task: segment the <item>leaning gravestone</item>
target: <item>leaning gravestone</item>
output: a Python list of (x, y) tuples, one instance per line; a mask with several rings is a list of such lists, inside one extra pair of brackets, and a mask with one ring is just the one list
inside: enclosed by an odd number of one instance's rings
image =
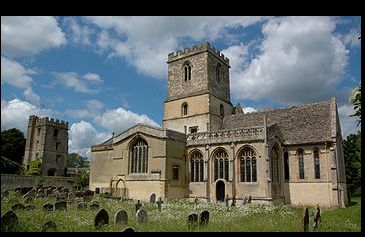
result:
[(115, 224), (124, 224), (128, 223), (128, 215), (126, 211), (124, 210), (120, 210), (116, 213), (115, 218)]
[(58, 210), (67, 210), (67, 202), (65, 201), (60, 201), (56, 202), (54, 206), (56, 207), (53, 209)]
[(1, 231), (6, 231), (13, 227), (14, 225), (18, 224), (18, 218), (16, 214), (12, 211), (11, 210), (7, 212), (1, 217)]
[(189, 215), (188, 218), (188, 227), (189, 229), (196, 228), (198, 223), (198, 215), (194, 213), (193, 213)]
[(19, 203), (12, 205), (11, 208), (13, 211), (17, 210), (21, 209), (19, 210), (25, 209), (25, 206), (23, 204)]
[(109, 217), (108, 212), (104, 209), (100, 209), (97, 213), (94, 219), (94, 226), (96, 229), (100, 229), (103, 225), (105, 225), (109, 224)]
[(49, 221), (45, 223), (43, 227), (42, 232), (44, 232), (57, 231), (57, 227), (55, 223), (56, 222), (50, 221)]
[(161, 206), (163, 203), (162, 199), (161, 198), (160, 196), (159, 201), (156, 202), (158, 207), (158, 211), (161, 211)]
[(200, 226), (204, 226), (208, 224), (209, 222), (209, 211), (206, 210), (200, 213)]
[(50, 203), (47, 203), (43, 205), (43, 210), (48, 211), (53, 211), (53, 209), (54, 205)]
[(128, 227), (124, 229), (120, 232), (135, 232), (135, 229), (131, 227)]
[(249, 196), (247, 203), (250, 204), (252, 199), (252, 198), (253, 197)]
[(320, 210), (320, 208), (318, 204), (315, 212), (314, 215), (314, 222), (313, 226), (314, 230), (316, 230), (321, 219)]
[(303, 212), (302, 219), (302, 229), (305, 233), (306, 232), (308, 231), (309, 223), (309, 216), (308, 207), (306, 207)]
[(156, 201), (156, 194), (154, 193), (153, 192), (150, 196), (150, 203), (155, 203)]
[(146, 222), (147, 222), (147, 212), (145, 210), (141, 209), (139, 209), (136, 214), (137, 222), (138, 224), (142, 224)]
[(137, 204), (135, 204), (136, 213), (142, 206), (142, 203), (141, 205), (140, 200), (139, 201), (138, 199)]

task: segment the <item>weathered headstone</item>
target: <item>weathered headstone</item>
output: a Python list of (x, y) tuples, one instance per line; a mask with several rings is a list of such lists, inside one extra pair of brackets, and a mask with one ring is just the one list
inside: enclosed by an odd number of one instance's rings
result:
[(26, 209), (25, 208), (25, 207), (22, 203), (18, 203), (13, 205), (12, 204), (11, 208), (13, 211), (18, 210)]
[(232, 200), (231, 207), (232, 207), (236, 206), (236, 200), (234, 196)]
[(302, 219), (302, 229), (305, 233), (306, 232), (308, 231), (309, 223), (309, 216), (308, 207), (306, 207), (303, 212)]
[(142, 224), (146, 222), (147, 222), (148, 218), (147, 217), (147, 212), (145, 210), (141, 209), (139, 209), (136, 214), (137, 222), (138, 224)]
[(115, 218), (115, 224), (124, 224), (128, 223), (128, 215), (126, 211), (124, 210), (120, 210), (116, 213)]
[(141, 205), (140, 201), (139, 199), (135, 205), (136, 212), (142, 207), (142, 203)]
[(109, 223), (109, 217), (108, 212), (104, 209), (100, 209), (97, 213), (94, 219), (94, 226), (96, 229), (100, 229), (103, 225), (108, 225)]
[(13, 227), (14, 225), (18, 224), (18, 218), (16, 214), (12, 211), (11, 210), (7, 212), (1, 217), (1, 231), (6, 231)]
[(227, 193), (225, 200), (226, 206), (229, 207), (229, 200), (228, 195)]
[(194, 203), (196, 207), (198, 204), (198, 197), (196, 196), (194, 200)]
[(67, 210), (67, 202), (65, 201), (59, 201), (55, 203), (54, 208), (56, 210)]
[(43, 227), (42, 232), (44, 232), (57, 231), (57, 227), (55, 223), (56, 222), (50, 221), (49, 221), (45, 223)]
[(157, 202), (156, 202), (158, 207), (158, 211), (161, 211), (161, 207), (163, 203), (161, 196)]
[(150, 203), (155, 203), (156, 201), (156, 194), (154, 193), (153, 192), (150, 196)]
[(43, 210), (48, 211), (53, 211), (53, 209), (54, 205), (50, 203), (47, 203), (43, 205)]
[(95, 188), (95, 194), (100, 194), (100, 188)]
[(247, 200), (246, 195), (243, 200), (243, 205), (247, 204)]
[(25, 205), (25, 210), (29, 211), (35, 209), (35, 205), (27, 205), (26, 207)]
[(189, 229), (196, 228), (198, 224), (198, 215), (194, 213), (193, 213), (189, 215), (188, 218), (188, 227)]
[(204, 226), (208, 224), (209, 222), (209, 211), (206, 210), (200, 213), (200, 226)]
[(127, 227), (125, 228), (120, 232), (135, 232), (135, 229), (131, 227)]
[(318, 206), (317, 204), (316, 210), (314, 214), (313, 220), (314, 220), (313, 226), (314, 230), (316, 230), (321, 219), (320, 210), (319, 204)]
[(93, 202), (95, 203), (91, 203), (90, 205), (90, 209), (98, 209), (100, 207), (99, 203)]
[(80, 210), (86, 210), (87, 208), (87, 203), (83, 202), (79, 202), (78, 204), (77, 202), (77, 209)]
[(250, 204), (252, 199), (251, 194), (248, 198), (247, 203)]

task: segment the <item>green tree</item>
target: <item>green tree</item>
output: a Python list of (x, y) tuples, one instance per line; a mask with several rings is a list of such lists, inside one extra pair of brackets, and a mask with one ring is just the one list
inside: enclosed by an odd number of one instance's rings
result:
[(3, 156), (14, 162), (15, 162), (21, 165), (22, 163), (22, 159), (24, 155), (25, 148), (25, 144), (26, 140), (23, 133), (18, 129), (14, 128), (6, 130), (5, 130), (1, 132), (1, 156)]
[(4, 174), (20, 174), (22, 167), (19, 163), (12, 161), (9, 159), (5, 157), (1, 156), (1, 164), (0, 162), (1, 168), (1, 173)]
[(354, 116), (359, 118), (357, 126), (361, 123), (361, 86), (360, 86), (356, 88), (352, 91), (352, 94), (349, 100), (349, 102), (353, 104), (355, 113), (352, 115), (350, 116)]
[(352, 134), (348, 135), (344, 142), (344, 155), (346, 171), (346, 178), (348, 191), (350, 192), (351, 196), (361, 196), (361, 133), (360, 131), (356, 134)]
[(22, 174), (27, 175), (38, 175), (38, 176), (40, 175), (40, 171), (41, 165), (42, 163), (40, 159), (36, 159), (31, 161), (27, 164), (27, 169), (22, 172)]
[(86, 170), (83, 170), (79, 171), (76, 175), (75, 180), (76, 184), (81, 186), (84, 187), (88, 186), (89, 184), (89, 172)]
[(69, 168), (77, 168), (75, 167), (82, 168), (87, 167), (89, 166), (89, 162), (87, 158), (85, 157), (83, 157), (76, 153), (70, 153), (72, 154), (68, 154), (67, 163), (66, 167)]

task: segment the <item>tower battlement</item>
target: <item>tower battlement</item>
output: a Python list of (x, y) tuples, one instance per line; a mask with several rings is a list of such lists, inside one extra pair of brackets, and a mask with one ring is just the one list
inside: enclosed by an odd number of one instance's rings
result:
[(33, 120), (36, 124), (36, 126), (50, 126), (57, 127), (61, 128), (68, 129), (68, 122), (63, 120), (60, 120), (52, 118), (47, 117), (39, 118), (38, 116), (32, 115), (29, 119), (29, 124), (30, 126), (33, 122)]
[(222, 53), (218, 50), (216, 50), (209, 42), (205, 42), (199, 45), (195, 45), (190, 48), (185, 48), (182, 52), (181, 50), (174, 52), (168, 54), (168, 63), (185, 57), (190, 56), (194, 54), (199, 53), (206, 51), (208, 51), (212, 54), (216, 56), (218, 58), (224, 63), (228, 66), (229, 66), (229, 59)]

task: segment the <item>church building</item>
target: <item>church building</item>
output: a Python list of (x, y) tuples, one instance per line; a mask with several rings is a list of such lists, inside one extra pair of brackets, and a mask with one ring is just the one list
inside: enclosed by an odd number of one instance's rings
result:
[(285, 108), (244, 113), (240, 105), (233, 106), (230, 99), (229, 59), (206, 42), (168, 55), (168, 91), (164, 106), (162, 128), (138, 124), (100, 144), (91, 147), (92, 155), (90, 166), (90, 190), (110, 193), (115, 196), (145, 201), (161, 197), (164, 201), (185, 198), (196, 199), (213, 203), (227, 199), (239, 204), (249, 197), (252, 202), (267, 203), (281, 202), (294, 205), (319, 205), (323, 207), (345, 207), (348, 203), (340, 122), (335, 97), (326, 101)]

